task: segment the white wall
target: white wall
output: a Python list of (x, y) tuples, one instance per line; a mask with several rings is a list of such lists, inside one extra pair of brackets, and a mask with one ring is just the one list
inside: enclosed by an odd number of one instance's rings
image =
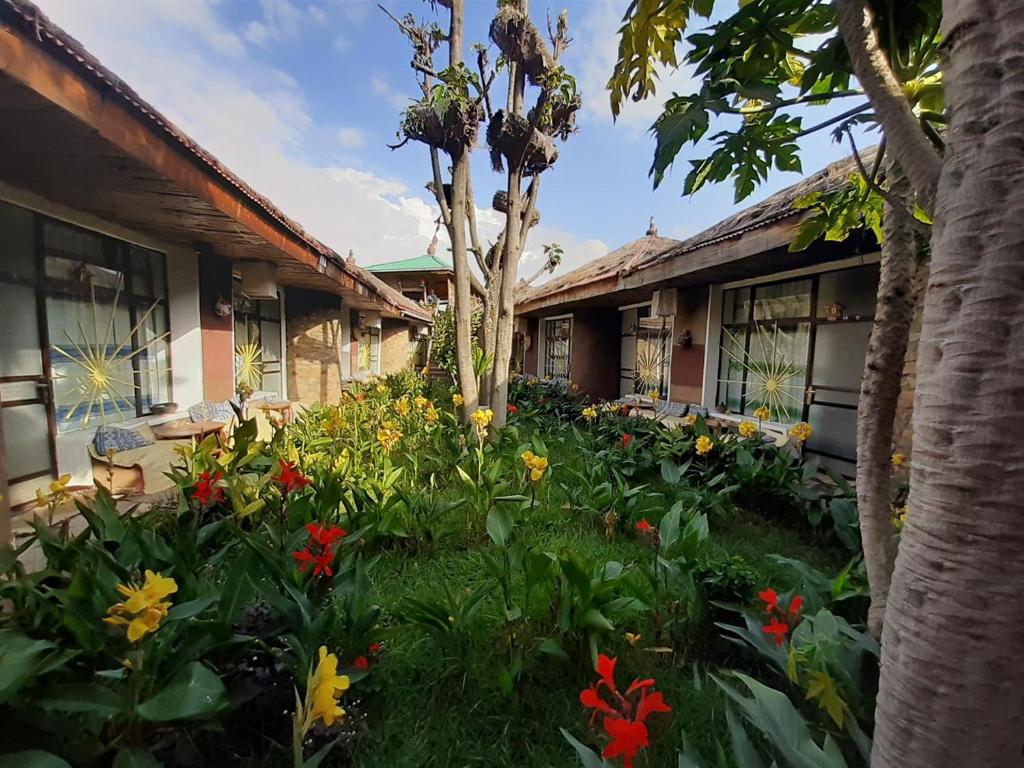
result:
[[(198, 259), (194, 251), (187, 246), (171, 245), (89, 214), (74, 210), (0, 181), (0, 199), (5, 201), (81, 227), (167, 254), (168, 301), (171, 338), (172, 398), (180, 407), (177, 416), (149, 417), (117, 423), (129, 427), (142, 423), (157, 423), (180, 418), (183, 410), (203, 399), (202, 373), (203, 359), (199, 316)], [(73, 484), (92, 485), (92, 473), (87, 448), (95, 433), (95, 423), (88, 428), (60, 435), (56, 439), (58, 473), (71, 473)]]

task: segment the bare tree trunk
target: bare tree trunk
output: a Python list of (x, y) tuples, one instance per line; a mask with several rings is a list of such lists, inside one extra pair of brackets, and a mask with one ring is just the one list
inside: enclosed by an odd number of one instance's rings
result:
[(942, 161), (937, 151), (922, 130), (899, 82), (878, 43), (877, 35), (873, 27), (874, 17), (865, 0), (836, 0), (835, 5), (839, 29), (846, 44), (854, 71), (884, 129), (887, 142), (897, 162), (911, 181), (923, 209), (932, 214), (936, 186)]
[(983, 0), (945, 0), (943, 22), (943, 77), (950, 118), (947, 149), (936, 197), (931, 269), (919, 348), (919, 373), (914, 412), (915, 441), (908, 515), (893, 576), (882, 642), (882, 673), (875, 720), (873, 768), (933, 768), (937, 766), (1021, 766), (1024, 737), (1024, 667), (1018, 654), (1024, 632), (1024, 414), (1024, 224), (1024, 118), (1024, 3)]
[(514, 293), (520, 248), (520, 237), (523, 226), (522, 219), (523, 214), (521, 185), (522, 171), (510, 169), (508, 181), (508, 209), (503, 252), (497, 273), (501, 275), (501, 281), (496, 312), (497, 328), (490, 399), (490, 405), (493, 410), (496, 426), (503, 426), (506, 421), (508, 382), (508, 371), (510, 362), (514, 324)]
[[(461, 394), (464, 400), (463, 418), (468, 420), (469, 415), (476, 410), (478, 403), (478, 391), (472, 363), (472, 306), (470, 272), (466, 237), (467, 215), (466, 211), (470, 166), (469, 148), (462, 148), (452, 159), (451, 224), (449, 228), (455, 276), (455, 300), (454, 304), (456, 348), (456, 366)], [(451, 19), (449, 37), (450, 65), (455, 66), (462, 61), (464, 10), (463, 0), (450, 0)]]
[[(495, 269), (486, 285), (482, 315), (481, 330), (482, 349), (485, 355), (494, 360), (497, 338), (497, 331), (498, 305), (501, 282), (501, 273)], [(483, 377), (480, 386), (480, 391), (489, 397), (493, 387), (494, 365)]]
[(919, 245), (912, 215), (914, 193), (905, 175), (896, 163), (888, 162), (886, 171), (889, 193), (884, 212), (882, 254), (874, 324), (866, 356), (858, 411), (856, 484), (861, 533), (871, 598), (868, 620), (869, 631), (877, 638), (881, 635), (887, 597), (896, 555), (896, 541), (891, 523), (890, 498), (891, 460), (895, 414), (900, 393), (903, 368), (914, 309), (913, 279)]

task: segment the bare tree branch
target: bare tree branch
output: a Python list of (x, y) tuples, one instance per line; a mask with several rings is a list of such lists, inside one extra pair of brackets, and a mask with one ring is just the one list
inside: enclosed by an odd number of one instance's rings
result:
[(486, 280), (490, 278), (491, 272), (487, 267), (478, 234), (475, 200), (474, 198), (471, 175), (467, 179), (467, 219), (469, 224), (470, 244), (470, 249), (473, 253), (477, 264), (483, 275)]
[(920, 206), (930, 214), (933, 208), (942, 161), (938, 152), (926, 136), (881, 48), (873, 25), (874, 17), (864, 0), (835, 0), (838, 25), (845, 42), (857, 79), (870, 99), (876, 115), (884, 130), (895, 159), (907, 175), (915, 189)]
[(444, 192), (444, 187), (438, 148), (430, 147), (430, 153), (433, 177), (433, 191), (438, 202), (442, 218), (447, 228), (450, 228), (452, 220), (451, 213)]

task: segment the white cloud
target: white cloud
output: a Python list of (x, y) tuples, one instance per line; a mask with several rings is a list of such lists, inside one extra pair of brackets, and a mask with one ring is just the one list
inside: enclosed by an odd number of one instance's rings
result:
[[(566, 55), (568, 69), (577, 73), (577, 81), (583, 97), (583, 118), (609, 123), (613, 121), (606, 85), (612, 74), (616, 62), (622, 9), (614, 4), (594, 3), (580, 21), (576, 29), (576, 40)], [(699, 83), (689, 67), (684, 66), (674, 71), (662, 71), (655, 96), (638, 103), (628, 100), (623, 103), (618, 122), (636, 133), (648, 129), (661, 112), (664, 102), (673, 92), (692, 93)]]
[(367, 137), (365, 132), (357, 128), (349, 127), (341, 127), (336, 134), (339, 144), (345, 149), (357, 149), (366, 145), (367, 141)]
[[(189, 14), (180, 13), (172, 4), (159, 1), (122, 6), (99, 0), (70, 4), (57, 0), (41, 0), (47, 12), (118, 75), (246, 181), (309, 231), (343, 256), (352, 250), (363, 265), (421, 254), (433, 235), (438, 211), (427, 193), (369, 171), (316, 159), (336, 156), (337, 145), (354, 150), (370, 137), (358, 129), (347, 125), (325, 140), (315, 128), (313, 117), (298, 83), (285, 72), (261, 63), (237, 37), (237, 45), (224, 45), (230, 34), (216, 16), (217, 0), (192, 0)], [(541, 244), (558, 241), (567, 254), (560, 272), (607, 251), (603, 243), (592, 240), (580, 242), (558, 227), (541, 225), (531, 235), (521, 274), (532, 274), (539, 266)], [(494, 242), (500, 226), (499, 215), (489, 208), (478, 211), (482, 239)], [(384, 76), (378, 78), (393, 106), (404, 106), (408, 99), (391, 91)], [(420, 154), (409, 162), (426, 163)]]
[(408, 107), (412, 99), (409, 94), (399, 92), (393, 89), (386, 75), (378, 72), (371, 75), (370, 84), (372, 91), (394, 108), (399, 110), (403, 110)]
[[(293, 41), (298, 39), (304, 19), (307, 17), (300, 8), (287, 0), (261, 0), (262, 19), (250, 21), (245, 30), (245, 36), (248, 41), (261, 46), (265, 46), (272, 42)], [(315, 5), (308, 9), (308, 17), (320, 23), (326, 22), (326, 13)]]

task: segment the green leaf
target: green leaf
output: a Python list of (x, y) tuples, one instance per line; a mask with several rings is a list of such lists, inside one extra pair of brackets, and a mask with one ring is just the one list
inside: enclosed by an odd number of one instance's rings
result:
[(662, 477), (666, 483), (673, 485), (679, 482), (681, 472), (679, 465), (667, 457), (662, 459), (660, 468)]
[(660, 524), (659, 531), (660, 544), (662, 551), (667, 552), (674, 546), (679, 536), (680, 524), (680, 518), (682, 507), (682, 503), (676, 503), (662, 519)]
[(554, 638), (545, 638), (538, 646), (539, 651), (548, 655), (556, 656), (567, 660), (570, 658), (559, 641)]
[(587, 608), (580, 617), (581, 625), (594, 629), (609, 631), (614, 631), (614, 624), (599, 610), (595, 608)]
[(251, 551), (247, 550), (237, 557), (230, 570), (221, 588), (219, 611), (220, 621), (226, 625), (231, 625), (251, 596), (253, 589), (252, 582), (248, 574), (254, 565)]
[(501, 507), (495, 507), (488, 513), (486, 525), (487, 530), (493, 542), (499, 546), (505, 546), (512, 532), (514, 525), (514, 520), (511, 513), (508, 509)]
[(51, 753), (40, 750), (29, 750), (16, 753), (0, 754), (0, 768), (72, 768), (70, 764), (59, 757)]
[(584, 768), (613, 768), (613, 764), (604, 760), (596, 753), (581, 743), (564, 728), (559, 729), (565, 739), (570, 743), (576, 752)]
[(99, 683), (82, 683), (78, 684), (66, 684), (59, 686), (54, 694), (46, 697), (40, 703), (42, 707), (70, 713), (88, 713), (103, 717), (111, 717), (124, 714), (127, 708), (126, 703), (115, 691)]
[(136, 749), (122, 748), (116, 755), (111, 768), (162, 768), (162, 763), (155, 758), (148, 750)]
[(154, 722), (164, 722), (208, 717), (226, 708), (229, 703), (226, 690), (219, 676), (198, 661), (194, 661), (182, 668), (163, 689), (136, 708), (137, 714), (144, 719)]
[(199, 615), (216, 602), (218, 598), (217, 593), (211, 593), (175, 606), (170, 609), (167, 617), (169, 621), (188, 619)]

